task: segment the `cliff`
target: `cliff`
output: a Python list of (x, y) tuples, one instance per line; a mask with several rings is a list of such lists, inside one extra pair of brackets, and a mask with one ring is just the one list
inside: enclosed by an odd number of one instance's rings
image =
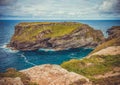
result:
[(21, 23), (15, 26), (15, 32), (11, 39), (11, 40), (8, 46), (13, 48), (14, 49), (25, 51), (30, 50), (36, 50), (41, 48), (48, 49), (60, 50), (64, 50), (72, 48), (87, 47), (95, 47), (99, 44), (104, 40), (104, 37), (101, 31), (99, 30), (95, 30), (91, 27), (85, 24), (78, 23), (74, 22), (33, 22), (31, 23)]
[[(104, 49), (111, 46), (120, 46), (120, 36), (119, 38), (120, 34), (120, 26), (112, 26), (111, 28), (107, 30), (108, 36), (109, 37), (104, 40), (106, 41), (96, 47), (93, 51), (94, 52), (89, 53), (91, 54), (103, 49)], [(111, 54), (112, 54), (112, 53), (111, 52)]]
[(69, 71), (72, 71), (84, 76), (90, 79), (91, 82), (92, 80), (92, 85), (119, 85), (120, 81), (119, 79), (120, 75), (120, 37), (119, 39), (120, 31), (120, 26), (114, 26), (109, 29), (108, 29), (107, 33), (108, 31), (108, 37), (105, 41), (94, 49), (93, 52), (92, 52), (86, 57), (80, 60), (75, 59), (69, 60), (71, 61), (63, 62), (61, 65), (61, 66)]
[[(4, 76), (2, 73), (2, 76), (0, 75), (2, 78), (0, 78), (0, 82), (4, 84), (11, 82), (13, 83), (17, 81), (16, 80), (16, 78), (18, 82), (16, 83), (20, 83), (20, 85), (31, 85), (31, 83), (34, 85), (34, 84), (43, 85), (43, 84), (46, 85), (119, 85), (120, 83), (120, 44), (120, 40), (119, 36), (120, 32), (120, 26), (114, 26), (107, 30), (108, 34), (108, 38), (106, 38), (104, 42), (103, 42), (95, 48), (93, 52), (88, 56), (90, 57), (86, 57), (80, 60), (76, 59), (73, 59), (69, 61), (63, 62), (61, 65), (61, 67), (57, 65), (49, 65), (49, 64), (37, 66), (23, 70), (19, 72), (14, 71), (10, 72), (4, 73)], [(14, 39), (15, 35), (19, 35), (15, 33), (12, 39)], [(13, 82), (9, 77), (11, 78), (12, 75)], [(7, 79), (4, 77), (8, 77)], [(73, 30), (72, 32), (74, 32)], [(56, 38), (55, 36), (54, 38)], [(9, 79), (9, 81), (7, 80)], [(11, 41), (12, 43), (12, 40)], [(21, 78), (18, 78), (19, 77)]]

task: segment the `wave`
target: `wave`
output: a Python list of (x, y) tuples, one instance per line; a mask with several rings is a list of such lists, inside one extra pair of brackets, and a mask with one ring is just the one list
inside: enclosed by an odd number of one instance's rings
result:
[(21, 54), (21, 57), (23, 57), (25, 62), (31, 65), (35, 66), (36, 64), (33, 63), (28, 61), (28, 60), (24, 54)]
[(16, 53), (20, 51), (16, 50), (13, 50), (7, 47), (7, 43), (4, 43), (4, 44), (0, 46), (0, 48), (1, 48), (6, 52), (12, 53)]
[(43, 51), (47, 52), (50, 51), (56, 51), (53, 49), (46, 49), (42, 48), (40, 49), (39, 50), (39, 51)]

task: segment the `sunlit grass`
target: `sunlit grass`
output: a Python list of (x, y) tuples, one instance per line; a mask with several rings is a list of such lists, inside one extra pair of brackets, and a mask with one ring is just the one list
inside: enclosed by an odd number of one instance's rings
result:
[(70, 33), (76, 29), (77, 29), (77, 27), (81, 26), (81, 23), (73, 23), (69, 22), (59, 23), (55, 22), (57, 23), (43, 22), (34, 22), (30, 23), (20, 23), (19, 26), (23, 27), (21, 29), (25, 28), (23, 29), (25, 30), (22, 30), (20, 35), (16, 35), (12, 38), (15, 40), (19, 40), (18, 41), (22, 42), (26, 41), (25, 42), (29, 41), (27, 42), (34, 42), (36, 40), (36, 36), (43, 31), (47, 30), (51, 30), (52, 33), (44, 35), (44, 38), (51, 37), (52, 38), (60, 36), (63, 36)]
[(110, 71), (115, 67), (120, 67), (120, 55), (109, 56), (111, 55), (106, 56), (100, 55), (102, 56), (97, 55), (95, 56), (93, 56), (89, 58), (85, 58), (81, 60), (75, 60), (75, 59), (68, 61), (62, 63), (61, 66), (69, 71), (72, 71), (83, 75), (89, 78), (91, 78), (96, 75), (103, 74)]

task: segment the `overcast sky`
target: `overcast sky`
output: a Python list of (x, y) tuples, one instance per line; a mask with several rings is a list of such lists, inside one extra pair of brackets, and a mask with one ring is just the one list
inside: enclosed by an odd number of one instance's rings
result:
[(53, 19), (61, 19), (59, 20), (66, 19), (73, 19), (77, 20), (90, 19), (90, 20), (97, 19), (119, 19), (120, 21), (120, 0), (0, 0), (0, 19), (46, 19), (44, 20)]

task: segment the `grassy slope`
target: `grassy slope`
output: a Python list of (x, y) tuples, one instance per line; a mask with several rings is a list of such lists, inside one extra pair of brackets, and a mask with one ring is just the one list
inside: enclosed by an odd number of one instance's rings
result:
[(110, 46), (120, 46), (120, 39), (118, 38), (114, 38), (101, 44), (94, 49), (90, 54), (94, 53), (100, 50)]
[(93, 78), (93, 76), (101, 74), (103, 74), (110, 71), (115, 67), (120, 67), (120, 55), (109, 56), (111, 55), (106, 56), (100, 55), (102, 56), (95, 55), (97, 56), (93, 56), (89, 58), (85, 58), (81, 60), (71, 60), (67, 62), (62, 63), (61, 66), (69, 71), (72, 71), (83, 75), (91, 79)]
[[(97, 84), (106, 85), (110, 84), (113, 85), (115, 85), (111, 83), (117, 82), (120, 82), (120, 81), (118, 81), (119, 77), (118, 79), (118, 76), (106, 78), (99, 79), (95, 79), (94, 76), (97, 75), (101, 75), (113, 70), (115, 67), (119, 67), (120, 69), (120, 55), (116, 55), (112, 56), (108, 55), (109, 56), (99, 55), (94, 55), (96, 56), (92, 56), (89, 58), (85, 58), (81, 60), (75, 60), (75, 59), (65, 62), (62, 63), (61, 66), (69, 71), (72, 71), (83, 75), (91, 79), (95, 85)], [(94, 53), (107, 47), (112, 46), (120, 46), (120, 39), (119, 37), (117, 38), (118, 37), (114, 38), (103, 43), (96, 47), (90, 54)], [(116, 78), (117, 80), (115, 80)]]
[[(75, 30), (81, 27), (82, 30), (83, 28), (82, 29), (83, 24), (79, 23), (69, 22), (34, 22), (30, 23), (21, 23), (16, 26), (21, 27), (22, 30), (20, 30), (20, 35), (19, 33), (15, 33), (17, 34), (13, 36), (12, 39), (13, 40), (21, 42), (33, 42), (38, 39), (35, 37), (38, 36), (41, 32), (49, 30), (50, 31), (52, 32), (44, 35), (43, 34), (43, 38), (55, 38), (61, 36), (65, 36), (63, 35), (69, 34)], [(86, 25), (86, 29), (90, 30), (84, 35), (86, 38), (89, 37), (93, 37), (94, 41), (99, 41), (102, 39), (98, 39), (100, 38), (96, 35), (97, 33), (98, 32), (91, 27), (87, 26)]]
[[(37, 22), (39, 23), (34, 22), (32, 23), (21, 23), (18, 25), (23, 27), (23, 28), (27, 26), (29, 26), (29, 27), (24, 29), (24, 31), (23, 29), (20, 35), (17, 35), (12, 38), (15, 40), (17, 40), (22, 42), (25, 41), (29, 41), (30, 42), (31, 41), (32, 42), (36, 40), (36, 36), (41, 32), (47, 30), (51, 30), (52, 33), (48, 34), (47, 34), (44, 36), (45, 38), (50, 37), (54, 37), (63, 36), (70, 33), (74, 30), (78, 28), (77, 27), (81, 26), (83, 24), (79, 23), (74, 23), (68, 22), (64, 24), (65, 23), (54, 23), (54, 25), (49, 25), (53, 23), (45, 22)], [(38, 26), (41, 25), (43, 26)]]

